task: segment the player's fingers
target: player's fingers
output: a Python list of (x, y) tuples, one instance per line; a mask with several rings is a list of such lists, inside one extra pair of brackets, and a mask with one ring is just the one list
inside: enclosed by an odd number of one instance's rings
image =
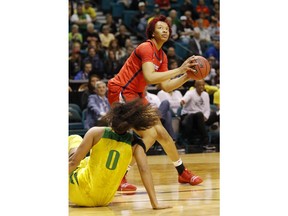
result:
[(198, 64), (195, 60), (194, 62), (190, 62), (190, 66), (192, 67), (198, 65)]

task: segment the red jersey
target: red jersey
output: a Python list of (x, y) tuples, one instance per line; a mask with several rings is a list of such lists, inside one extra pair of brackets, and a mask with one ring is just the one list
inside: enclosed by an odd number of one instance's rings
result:
[[(133, 52), (122, 67), (118, 74), (114, 77), (108, 81), (108, 98), (110, 103), (114, 102), (118, 98), (120, 93), (124, 96), (126, 94), (130, 94), (136, 95), (139, 97), (145, 97), (143, 93), (144, 93), (147, 83), (144, 77), (142, 70), (142, 65), (146, 62), (151, 62), (154, 64), (154, 68), (156, 72), (162, 72), (168, 70), (168, 61), (166, 55), (162, 49), (158, 50), (155, 45), (151, 40), (147, 40), (139, 45)], [(110, 99), (113, 97), (115, 99)], [(137, 96), (133, 96), (134, 98)]]

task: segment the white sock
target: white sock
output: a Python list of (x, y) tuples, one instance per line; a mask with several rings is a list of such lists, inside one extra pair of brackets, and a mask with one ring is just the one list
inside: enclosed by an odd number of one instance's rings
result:
[(176, 167), (182, 164), (183, 163), (181, 158), (180, 157), (177, 161), (173, 162), (174, 166)]

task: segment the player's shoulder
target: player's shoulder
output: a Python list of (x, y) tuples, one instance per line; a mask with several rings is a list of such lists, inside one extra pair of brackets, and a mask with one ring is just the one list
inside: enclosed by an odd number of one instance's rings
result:
[(145, 41), (139, 44), (138, 48), (149, 49), (153, 49), (153, 47), (152, 42), (147, 40), (148, 41)]
[(106, 130), (106, 127), (105, 127), (96, 126), (92, 127), (88, 130), (86, 134), (89, 136), (90, 136), (94, 137), (95, 135), (100, 136), (102, 136)]

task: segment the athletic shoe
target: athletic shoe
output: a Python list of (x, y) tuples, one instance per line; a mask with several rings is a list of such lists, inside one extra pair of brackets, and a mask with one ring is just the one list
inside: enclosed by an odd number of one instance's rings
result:
[(206, 144), (208, 145), (204, 145), (203, 148), (207, 150), (214, 150), (217, 148), (215, 146), (211, 144)]
[(178, 182), (181, 183), (188, 183), (192, 185), (197, 185), (201, 183), (202, 181), (203, 183), (203, 181), (200, 177), (195, 175), (189, 171), (185, 168), (185, 169), (182, 174), (178, 176)]
[(133, 185), (128, 183), (126, 179), (126, 174), (121, 181), (120, 185), (119, 186), (117, 191), (136, 191), (137, 189), (137, 187)]

